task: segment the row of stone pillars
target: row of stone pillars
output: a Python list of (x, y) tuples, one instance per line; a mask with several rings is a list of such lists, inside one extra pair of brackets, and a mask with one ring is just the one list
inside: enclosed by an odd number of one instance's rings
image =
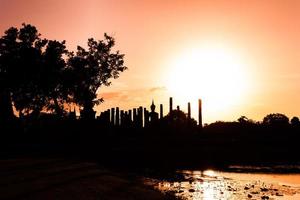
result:
[(101, 113), (99, 117), (97, 118), (99, 119), (114, 126), (130, 126), (139, 127), (141, 128), (147, 126), (149, 123), (149, 111), (141, 106), (137, 108), (133, 108), (132, 110), (120, 110), (119, 107), (109, 109)]
[[(155, 106), (153, 101), (151, 107), (151, 112), (141, 106), (137, 108), (133, 108), (132, 110), (120, 110), (119, 107), (109, 109), (101, 113), (98, 119), (100, 119), (107, 123), (108, 123), (114, 126), (123, 126), (132, 125), (135, 127), (145, 127), (159, 119), (161, 119), (164, 117), (163, 112), (163, 104), (160, 104), (160, 110), (159, 115), (155, 111)], [(202, 126), (202, 102), (200, 98), (198, 101), (198, 124), (201, 128)], [(169, 112), (173, 111), (173, 99), (174, 98), (170, 97), (169, 102)], [(191, 119), (191, 105), (189, 101), (188, 106), (188, 111), (187, 115), (188, 119)], [(177, 110), (181, 110), (179, 106), (177, 106)]]

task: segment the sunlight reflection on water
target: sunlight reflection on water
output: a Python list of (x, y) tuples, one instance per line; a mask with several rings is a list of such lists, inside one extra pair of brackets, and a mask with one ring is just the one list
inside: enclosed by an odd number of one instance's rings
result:
[(182, 180), (170, 181), (157, 181), (154, 187), (165, 193), (173, 194), (184, 199), (199, 200), (213, 200), (217, 199), (224, 200), (230, 199), (234, 200), (243, 199), (283, 199), (296, 200), (300, 199), (300, 179), (298, 184), (285, 185), (281, 183), (289, 179), (287, 177), (292, 177), (297, 179), (300, 178), (300, 174), (290, 175), (278, 175), (274, 176), (274, 174), (254, 174), (232, 173), (218, 172), (211, 170), (205, 171), (183, 171), (177, 172), (183, 175)]

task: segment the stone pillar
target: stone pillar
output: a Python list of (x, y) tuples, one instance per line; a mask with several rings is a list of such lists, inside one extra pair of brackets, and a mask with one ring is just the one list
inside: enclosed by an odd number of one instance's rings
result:
[(126, 112), (125, 110), (124, 115), (125, 126), (128, 127), (129, 123), (129, 116), (127, 110)]
[(169, 113), (171, 113), (173, 109), (173, 99), (174, 98), (170, 97), (169, 102)]
[(189, 101), (188, 104), (188, 119), (191, 119), (191, 105)]
[(142, 128), (143, 126), (143, 108), (141, 105), (138, 109), (138, 127)]
[(164, 118), (163, 117), (163, 104), (160, 104), (160, 119)]
[(110, 115), (111, 117), (110, 113), (110, 109), (109, 109), (106, 111), (107, 113), (106, 119), (107, 123), (110, 123), (111, 118)]
[(136, 127), (137, 125), (137, 109), (135, 108), (133, 108), (133, 126)]
[(149, 124), (149, 115), (147, 110), (146, 109), (145, 107), (144, 109), (144, 127), (147, 127)]
[(114, 125), (115, 125), (115, 108), (111, 108), (111, 124)]
[(202, 102), (200, 98), (198, 101), (198, 119), (199, 127), (203, 128), (202, 127)]
[(116, 107), (116, 121), (115, 122), (116, 126), (119, 126), (120, 124), (120, 118), (119, 107)]
[(132, 110), (129, 110), (128, 113), (129, 116), (128, 116), (130, 123), (132, 120)]
[(123, 126), (124, 126), (125, 123), (123, 122), (125, 122), (124, 117), (124, 110), (121, 110), (120, 113), (120, 117), (121, 121), (120, 119), (120, 125)]

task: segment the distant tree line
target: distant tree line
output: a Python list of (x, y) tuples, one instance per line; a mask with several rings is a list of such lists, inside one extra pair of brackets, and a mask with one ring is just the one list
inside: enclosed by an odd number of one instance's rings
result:
[(239, 132), (244, 131), (253, 133), (255, 132), (259, 133), (260, 132), (267, 132), (265, 131), (277, 132), (281, 134), (284, 134), (284, 132), (293, 131), (300, 131), (300, 123), (299, 118), (295, 116), (290, 120), (289, 119), (286, 115), (279, 113), (272, 113), (265, 116), (262, 121), (255, 121), (246, 117), (247, 116), (242, 116), (237, 119), (237, 121), (231, 122), (218, 121), (210, 124), (205, 124), (204, 128), (207, 130), (210, 130), (214, 132), (235, 132), (235, 131)]
[(92, 38), (88, 39), (87, 45), (87, 49), (78, 46), (76, 53), (67, 49), (65, 41), (49, 40), (42, 37), (35, 26), (28, 24), (23, 24), (20, 29), (13, 27), (9, 28), (0, 39), (0, 120), (7, 120), (14, 117), (14, 109), (20, 117), (29, 115), (37, 117), (43, 111), (55, 113), (58, 116), (65, 116), (67, 105), (72, 104), (78, 106), (82, 111), (90, 112), (94, 106), (100, 103), (104, 100), (98, 97), (98, 91), (101, 86), (110, 86), (111, 80), (119, 77), (120, 73), (127, 69), (124, 63), (124, 55), (117, 51), (112, 51), (115, 44), (115, 39), (104, 33), (104, 39), (98, 41)]

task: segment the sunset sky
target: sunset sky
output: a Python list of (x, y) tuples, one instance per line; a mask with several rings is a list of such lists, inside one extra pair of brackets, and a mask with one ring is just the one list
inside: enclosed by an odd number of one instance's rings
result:
[[(289, 117), (300, 116), (300, 0), (221, 0), (217, 1), (185, 0), (0, 0), (0, 31), (2, 36), (5, 30), (12, 26), (20, 27), (23, 22), (35, 25), (43, 36), (49, 39), (66, 40), (69, 48), (75, 51), (76, 45), (85, 45), (88, 38), (102, 39), (104, 31), (116, 38), (116, 48), (125, 54), (125, 62), (129, 70), (123, 73), (119, 79), (112, 82), (112, 86), (108, 88), (101, 88), (99, 95), (104, 97), (105, 102), (96, 108), (98, 112), (112, 106), (118, 106), (124, 109), (140, 106), (150, 106), (152, 99), (158, 104), (163, 103), (167, 106), (169, 96), (173, 96), (175, 106), (179, 104), (184, 111), (187, 107), (185, 102), (189, 101), (196, 107), (196, 98), (203, 98), (203, 122), (208, 123), (218, 120), (236, 120), (241, 114), (255, 120), (261, 120), (266, 114), (277, 112), (284, 113)], [(196, 108), (192, 115), (197, 118)]]

